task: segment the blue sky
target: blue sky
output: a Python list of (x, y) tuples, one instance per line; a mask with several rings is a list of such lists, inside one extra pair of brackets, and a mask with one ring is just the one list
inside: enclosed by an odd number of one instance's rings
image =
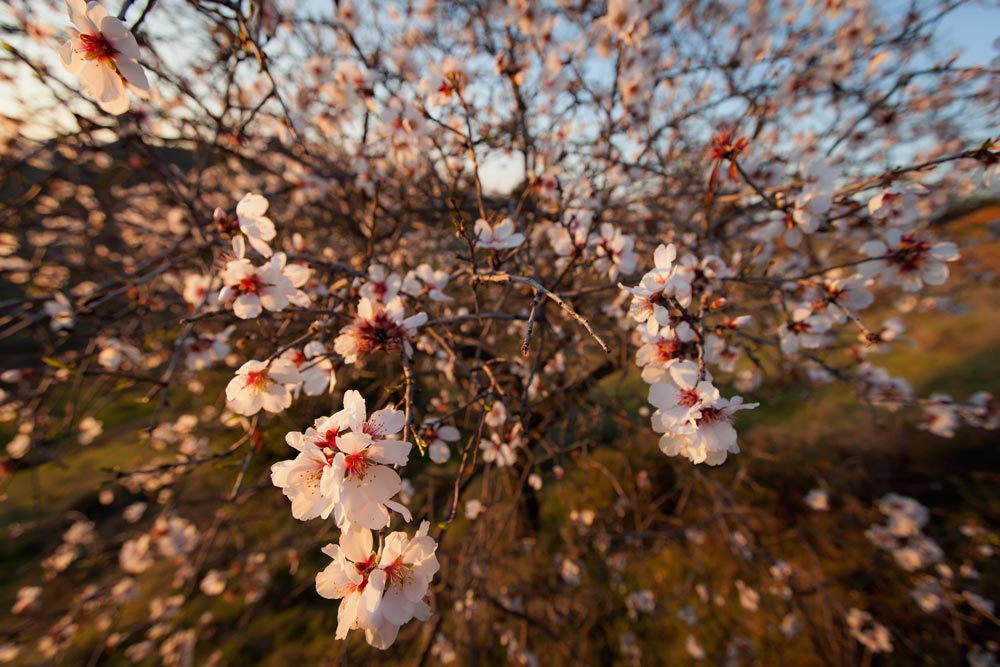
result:
[(1000, 37), (1000, 3), (995, 2), (991, 7), (981, 4), (961, 6), (944, 19), (939, 34), (943, 41), (953, 47), (964, 49), (961, 61), (965, 64), (988, 63), (1000, 54), (993, 46), (993, 42)]
[[(948, 53), (955, 50), (963, 50), (959, 62), (963, 65), (988, 64), (1000, 54), (993, 44), (1000, 36), (1000, 1), (991, 0), (965, 5), (950, 13), (944, 20), (938, 32), (940, 53)], [(483, 165), (485, 182), (491, 185), (490, 189), (505, 190), (520, 180), (520, 161), (519, 157), (503, 158), (495, 156)], [(19, 78), (16, 84), (23, 94), (28, 93), (36, 85), (29, 75)], [(11, 96), (0, 85), (0, 111), (10, 112)], [(28, 7), (47, 9), (45, 1), (28, 2)], [(49, 11), (42, 11), (45, 18), (54, 18), (57, 26), (60, 20)], [(104, 0), (104, 4), (110, 8), (120, 4), (112, 0)], [(50, 113), (59, 116), (58, 110), (52, 109)], [(871, 0), (877, 3), (885, 0)], [(52, 59), (54, 65), (55, 56), (53, 52)]]

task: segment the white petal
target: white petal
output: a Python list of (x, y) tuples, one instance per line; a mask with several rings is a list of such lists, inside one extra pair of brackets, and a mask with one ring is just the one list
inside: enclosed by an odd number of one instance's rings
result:
[(128, 58), (115, 58), (115, 63), (121, 75), (133, 86), (144, 91), (148, 91), (150, 86), (144, 70), (136, 60)]

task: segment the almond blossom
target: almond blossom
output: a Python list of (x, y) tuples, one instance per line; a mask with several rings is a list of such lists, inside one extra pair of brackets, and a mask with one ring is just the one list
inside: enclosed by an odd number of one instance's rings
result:
[(651, 386), (648, 400), (657, 409), (652, 418), (653, 430), (662, 434), (659, 445), (661, 450), (669, 456), (683, 455), (694, 463), (718, 465), (725, 461), (728, 453), (738, 453), (737, 434), (731, 423), (734, 412), (758, 407), (756, 403), (745, 404), (739, 395), (729, 399), (723, 399), (708, 377), (700, 380), (697, 364), (686, 361), (672, 365), (669, 370), (669, 377)]
[(115, 371), (119, 370), (123, 365), (135, 365), (139, 364), (142, 358), (142, 354), (138, 348), (117, 338), (112, 337), (104, 340), (102, 349), (98, 356), (98, 363), (107, 370)]
[(369, 269), (367, 278), (361, 287), (360, 292), (361, 297), (375, 303), (384, 304), (396, 299), (404, 282), (399, 275), (388, 271), (382, 266), (378, 264), (372, 264)]
[(224, 330), (216, 333), (203, 332), (190, 336), (184, 340), (184, 348), (187, 354), (185, 364), (188, 369), (194, 371), (207, 369), (214, 363), (224, 359), (230, 352), (231, 348), (229, 340), (234, 327), (228, 327)]
[(525, 242), (525, 235), (515, 231), (514, 221), (510, 218), (504, 218), (495, 225), (490, 225), (486, 220), (480, 219), (476, 220), (474, 228), (476, 247), (492, 250), (510, 249), (518, 247)]
[[(513, 465), (517, 458), (517, 447), (519, 443), (517, 440), (509, 440), (497, 432), (493, 432), (488, 439), (481, 439), (479, 447), (481, 452), (482, 460), (486, 463), (490, 463), (502, 468)], [(519, 424), (514, 427), (519, 428)]]
[(824, 345), (826, 341), (824, 334), (829, 328), (829, 321), (824, 313), (815, 313), (810, 305), (800, 305), (793, 309), (788, 319), (779, 328), (780, 350), (785, 354), (795, 354), (800, 348), (809, 349), (815, 349)]
[(669, 310), (670, 300), (674, 298), (681, 307), (689, 306), (691, 299), (691, 285), (689, 276), (676, 264), (677, 250), (675, 244), (665, 245), (660, 244), (654, 252), (655, 267), (644, 275), (637, 286), (631, 288), (618, 284), (621, 289), (631, 294), (630, 314), (638, 323), (645, 323), (649, 332), (654, 333), (658, 329), (669, 324)]
[(219, 305), (218, 293), (218, 278), (213, 275), (205, 275), (194, 273), (189, 273), (184, 276), (183, 295), (184, 300), (194, 309), (203, 306), (209, 308)]
[(645, 382), (653, 384), (666, 378), (666, 371), (676, 362), (697, 357), (696, 338), (695, 332), (687, 322), (681, 322), (675, 328), (665, 326), (652, 333), (648, 327), (639, 328), (639, 333), (643, 342), (636, 354), (636, 364), (642, 368), (642, 378)]
[(427, 295), (432, 301), (443, 302), (453, 301), (452, 297), (445, 294), (443, 290), (447, 286), (451, 276), (444, 270), (435, 270), (426, 262), (407, 274), (403, 282), (402, 289), (407, 293), (413, 295)]
[(246, 258), (230, 260), (220, 275), (224, 284), (219, 296), (220, 301), (232, 304), (234, 313), (241, 319), (254, 319), (265, 309), (269, 311), (283, 311), (289, 304), (307, 308), (311, 301), (310, 297), (300, 289), (309, 279), (309, 269), (297, 264), (288, 264), (285, 253), (279, 252), (274, 254), (268, 262), (259, 267), (254, 267)]
[(849, 278), (824, 280), (818, 291), (818, 296), (811, 306), (816, 313), (823, 312), (836, 324), (842, 324), (850, 317), (874, 303), (874, 294), (864, 288), (865, 280), (859, 276)]
[(385, 527), (389, 521), (389, 509), (398, 512), (409, 520), (409, 511), (402, 505), (390, 499), (401, 490), (401, 479), (390, 466), (406, 465), (411, 445), (393, 437), (403, 428), (404, 414), (388, 406), (366, 417), (365, 399), (356, 390), (345, 392), (343, 409), (330, 417), (323, 417), (303, 433), (290, 432), (285, 441), (300, 452), (296, 459), (277, 463), (272, 466), (272, 483), (281, 488), (293, 505), (293, 516), (301, 520), (333, 515), (339, 526), (358, 525), (374, 529)]
[[(319, 443), (327, 444), (327, 440), (315, 438), (308, 429), (305, 434), (298, 432), (289, 432), (285, 438), (288, 445), (299, 451), (299, 455), (295, 459), (276, 462), (271, 468), (271, 482), (282, 490), (292, 503), (292, 514), (294, 518), (304, 521), (319, 517), (326, 518), (332, 513), (336, 499), (323, 493), (321, 486), (322, 477), (330, 467), (335, 450), (328, 446), (320, 447)], [(335, 448), (340, 428), (335, 428), (330, 438)], [(331, 430), (323, 430), (324, 439)]]
[(846, 619), (851, 636), (873, 653), (892, 652), (893, 648), (890, 634), (887, 628), (874, 620), (870, 613), (851, 607)]
[(368, 643), (376, 648), (386, 649), (395, 641), (400, 627), (414, 618), (428, 620), (432, 611), (424, 601), (431, 581), (439, 566), (435, 553), (437, 545), (428, 535), (429, 523), (425, 521), (412, 539), (402, 532), (394, 532), (387, 535), (379, 553), (375, 552), (370, 530), (353, 528), (342, 532), (339, 544), (328, 544), (322, 551), (334, 560), (316, 576), (317, 593), (328, 599), (341, 599), (335, 638), (345, 639), (351, 629), (363, 629)]
[(384, 305), (363, 297), (358, 306), (357, 316), (352, 323), (342, 328), (334, 343), (334, 350), (343, 357), (346, 363), (353, 363), (377, 351), (393, 352), (402, 350), (407, 357), (413, 354), (411, 339), (415, 336), (417, 328), (427, 322), (427, 313), (419, 313), (406, 318), (402, 298), (396, 297)]
[(880, 277), (886, 284), (899, 284), (904, 291), (913, 292), (919, 291), (924, 285), (941, 285), (947, 280), (949, 273), (946, 263), (957, 260), (959, 256), (957, 246), (951, 242), (934, 242), (916, 233), (904, 233), (901, 229), (892, 228), (885, 232), (884, 240), (869, 241), (862, 245), (861, 250), (870, 260), (859, 264), (858, 269), (864, 278)]
[(332, 393), (336, 386), (336, 374), (334, 366), (324, 345), (318, 341), (310, 341), (301, 349), (293, 348), (282, 353), (281, 358), (291, 361), (299, 372), (300, 383), (293, 387), (293, 394), (297, 396), (301, 392), (308, 396), (318, 396), (324, 393)]
[(440, 424), (434, 421), (429, 421), (424, 423), (421, 430), (421, 436), (427, 444), (428, 455), (432, 462), (439, 464), (446, 463), (452, 454), (447, 443), (456, 441), (461, 437), (458, 429), (452, 426)]
[(277, 413), (286, 409), (292, 404), (292, 394), (288, 386), (297, 384), (300, 380), (299, 374), (293, 363), (279, 358), (269, 363), (253, 360), (245, 362), (237, 371), (235, 376), (226, 387), (227, 406), (238, 414), (249, 416), (257, 413), (262, 409), (268, 412)]
[(104, 111), (117, 115), (127, 112), (130, 105), (127, 88), (144, 97), (148, 96), (151, 89), (145, 73), (137, 60), (140, 55), (138, 45), (134, 37), (119, 19), (109, 15), (97, 1), (67, 0), (67, 7), (70, 19), (76, 29), (70, 29), (70, 39), (60, 47), (59, 54), (62, 65), (69, 72), (80, 76), (81, 84), (85, 92), (95, 98)]
[(268, 242), (274, 239), (276, 232), (275, 225), (266, 215), (269, 204), (266, 198), (259, 194), (247, 193), (236, 206), (236, 213), (240, 230), (254, 249), (266, 258), (272, 257), (273, 252)]
[(547, 229), (550, 244), (558, 257), (556, 265), (559, 270), (563, 270), (572, 259), (579, 257), (587, 246), (592, 220), (592, 213), (584, 210), (571, 209), (564, 212), (562, 224), (552, 224)]
[(378, 561), (378, 567), (370, 576), (370, 586), (383, 594), (378, 608), (384, 623), (371, 637), (365, 632), (370, 643), (377, 648), (386, 648), (393, 642), (400, 627), (414, 618), (424, 621), (430, 619), (431, 609), (423, 600), (427, 593), (431, 582), (440, 567), (435, 554), (437, 543), (428, 535), (430, 522), (423, 521), (412, 539), (402, 532), (393, 532), (387, 536)]
[(43, 309), (46, 315), (50, 316), (50, 330), (55, 331), (72, 329), (75, 323), (72, 306), (65, 295), (60, 292), (55, 294), (52, 300), (46, 301), (43, 305)]
[(316, 590), (324, 598), (342, 600), (338, 612), (338, 624), (334, 638), (345, 639), (351, 629), (375, 627), (381, 619), (377, 613), (381, 595), (374, 587), (369, 588), (369, 576), (377, 563), (377, 556), (373, 551), (372, 532), (360, 527), (341, 532), (339, 544), (328, 544), (321, 551), (333, 560), (325, 569), (316, 575)]
[(622, 275), (632, 274), (635, 270), (638, 258), (634, 250), (635, 240), (633, 236), (623, 233), (620, 228), (608, 223), (601, 223), (597, 232), (591, 235), (589, 242), (594, 248), (595, 255), (594, 266), (597, 271), (607, 274), (609, 280), (615, 281)]

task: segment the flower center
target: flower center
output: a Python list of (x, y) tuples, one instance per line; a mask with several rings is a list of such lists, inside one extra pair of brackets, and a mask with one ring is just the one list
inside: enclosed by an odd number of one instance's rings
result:
[(898, 265), (900, 272), (910, 272), (918, 270), (921, 263), (929, 253), (931, 249), (930, 243), (926, 241), (916, 239), (913, 235), (906, 235), (901, 238), (898, 246), (891, 256), (891, 261)]
[(355, 477), (363, 480), (366, 469), (369, 465), (365, 450), (354, 454), (349, 454), (345, 456), (345, 477)]
[(265, 369), (258, 371), (249, 371), (246, 375), (245, 385), (258, 391), (263, 391), (271, 381), (267, 370)]
[(95, 35), (85, 34), (80, 34), (80, 40), (83, 46), (82, 50), (83, 56), (86, 60), (97, 60), (112, 67), (114, 57), (118, 52), (106, 37), (101, 32)]
[(264, 285), (261, 278), (255, 273), (242, 277), (236, 287), (237, 291), (243, 294), (255, 294), (259, 293)]
[(679, 401), (679, 405), (690, 408), (698, 404), (701, 400), (700, 394), (693, 388), (688, 388), (686, 389), (682, 389)]
[(335, 430), (331, 429), (324, 432), (320, 444), (331, 449), (337, 450), (337, 441), (340, 432), (339, 429)]
[(679, 358), (683, 356), (682, 351), (684, 347), (683, 342), (676, 338), (659, 341), (661, 342), (657, 343), (657, 352), (658, 360), (662, 363)]
[(697, 421), (699, 425), (710, 424), (721, 421), (729, 421), (729, 416), (725, 411), (721, 409), (709, 406), (705, 406), (700, 409), (701, 414)]
[(403, 562), (402, 556), (399, 556), (390, 564), (383, 569), (386, 576), (386, 588), (397, 583), (401, 588), (408, 578), (409, 572), (409, 566)]
[(401, 349), (404, 341), (408, 339), (408, 335), (404, 327), (395, 321), (383, 311), (376, 313), (372, 320), (363, 320), (357, 326), (358, 346), (359, 352), (368, 353), (380, 350), (391, 352)]

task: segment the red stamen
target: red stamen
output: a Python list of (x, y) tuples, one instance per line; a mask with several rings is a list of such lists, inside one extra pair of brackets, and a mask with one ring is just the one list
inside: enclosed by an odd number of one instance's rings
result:
[(118, 52), (101, 32), (95, 35), (85, 34), (81, 34), (79, 38), (83, 46), (82, 50), (83, 56), (86, 60), (97, 60), (112, 67), (114, 57)]

